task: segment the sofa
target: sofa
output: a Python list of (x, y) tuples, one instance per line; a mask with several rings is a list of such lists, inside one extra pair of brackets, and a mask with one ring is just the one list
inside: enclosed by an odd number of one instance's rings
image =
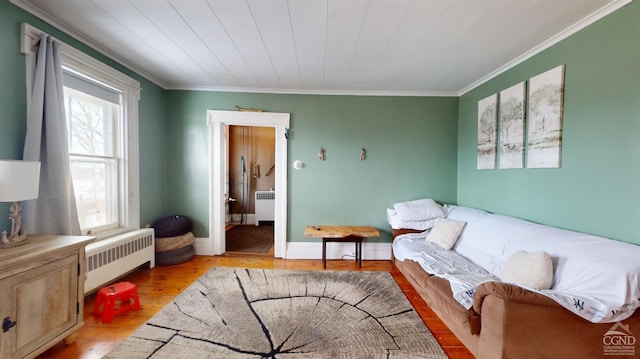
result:
[[(396, 210), (387, 210), (392, 230), (394, 263), (429, 306), (477, 358), (531, 358), (640, 358), (640, 344), (636, 344), (636, 337), (640, 342), (640, 284), (640, 246), (535, 223), (512, 217), (499, 215), (468, 207), (444, 205), (441, 214), (428, 213), (422, 227), (402, 228), (404, 223), (421, 222), (416, 217), (398, 222)], [(459, 224), (458, 233), (451, 233), (450, 228), (439, 230), (439, 223)], [(455, 237), (454, 242), (441, 244), (435, 232)]]

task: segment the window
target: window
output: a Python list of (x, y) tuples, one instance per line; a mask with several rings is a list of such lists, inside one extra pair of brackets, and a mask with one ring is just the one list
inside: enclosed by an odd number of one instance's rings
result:
[[(140, 227), (139, 202), (138, 133), (138, 106), (140, 87), (139, 82), (66, 44), (59, 41), (60, 57), (63, 67), (64, 99), (67, 118), (70, 167), (73, 181), (80, 224), (83, 233), (93, 235), (100, 239)], [(27, 93), (31, 93), (31, 85), (36, 54), (33, 45), (40, 37), (41, 31), (23, 22), (21, 52), (26, 55), (27, 83)]]
[(70, 168), (72, 176), (80, 226), (83, 233), (104, 237), (131, 229), (139, 228), (138, 143), (137, 82), (95, 60), (68, 47), (61, 47), (61, 58), (63, 65), (64, 101), (67, 122)]
[(63, 71), (64, 85), (64, 101), (67, 123), (70, 166), (72, 176), (80, 226), (84, 233), (97, 233), (121, 227), (119, 212), (122, 207), (119, 194), (121, 171), (118, 164), (124, 162), (124, 150), (118, 129), (123, 127), (123, 117), (120, 92), (115, 89), (111, 89), (93, 79), (83, 78), (66, 67)]

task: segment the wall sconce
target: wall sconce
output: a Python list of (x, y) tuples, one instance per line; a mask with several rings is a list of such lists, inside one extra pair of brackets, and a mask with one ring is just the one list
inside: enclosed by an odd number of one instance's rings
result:
[(20, 201), (38, 198), (39, 188), (40, 162), (28, 161), (6, 160), (0, 160), (0, 202), (11, 202), (9, 216), (11, 220), (11, 232), (8, 237), (6, 231), (2, 231), (0, 241), (0, 248), (7, 248), (27, 243), (27, 229), (22, 224)]

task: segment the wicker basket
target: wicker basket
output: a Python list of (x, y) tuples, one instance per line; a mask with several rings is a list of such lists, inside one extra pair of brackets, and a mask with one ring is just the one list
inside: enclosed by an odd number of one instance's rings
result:
[(155, 262), (158, 265), (174, 265), (186, 262), (193, 258), (195, 254), (194, 247), (191, 245), (185, 247), (158, 253), (156, 253), (156, 257)]
[(191, 231), (192, 227), (192, 221), (188, 217), (179, 215), (170, 216), (161, 218), (155, 221), (152, 226), (154, 229), (156, 238), (171, 237), (180, 236), (185, 234)]
[(155, 252), (157, 253), (164, 252), (189, 246), (193, 245), (195, 240), (194, 236), (192, 232), (189, 232), (183, 235), (171, 237), (161, 237), (155, 239)]

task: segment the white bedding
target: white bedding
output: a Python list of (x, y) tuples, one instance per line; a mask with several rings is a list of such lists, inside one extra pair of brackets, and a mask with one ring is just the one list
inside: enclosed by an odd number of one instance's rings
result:
[(394, 209), (403, 221), (424, 221), (445, 216), (446, 212), (442, 206), (436, 203), (433, 199), (426, 198), (412, 201), (401, 202), (394, 204)]
[(446, 279), (450, 282), (451, 287), (454, 298), (467, 309), (470, 309), (473, 303), (473, 294), (478, 285), (488, 281), (499, 281), (499, 279), (489, 273), (481, 267), (464, 257), (454, 251), (444, 249), (440, 246), (434, 243), (425, 240), (428, 231), (416, 234), (408, 234), (397, 237), (393, 244), (393, 251), (396, 259), (403, 261), (409, 259), (418, 262), (425, 271), (436, 276)]
[(400, 217), (395, 209), (387, 208), (387, 220), (390, 225), (392, 229), (410, 229), (423, 231), (432, 228), (443, 217), (439, 217), (427, 220), (417, 221), (403, 221)]
[(499, 279), (504, 264), (512, 254), (519, 250), (531, 252), (545, 251), (552, 257), (554, 268), (554, 281), (551, 290), (528, 289), (551, 298), (570, 311), (591, 322), (616, 322), (628, 318), (640, 305), (640, 246), (599, 237), (537, 224), (511, 217), (494, 215), (483, 211), (464, 207), (448, 206), (449, 218), (468, 222), (453, 251), (448, 251), (438, 248), (424, 240), (428, 232), (398, 236), (393, 244), (394, 255), (400, 260), (410, 259), (418, 262), (427, 272), (450, 280), (455, 297), (466, 308), (470, 307), (471, 297), (467, 294), (472, 294), (477, 286), (486, 281)]

